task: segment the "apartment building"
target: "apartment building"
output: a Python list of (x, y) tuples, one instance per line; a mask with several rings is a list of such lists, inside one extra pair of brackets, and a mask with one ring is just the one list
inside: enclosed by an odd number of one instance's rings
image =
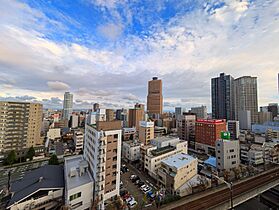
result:
[(75, 152), (78, 153), (83, 150), (84, 134), (80, 131), (75, 131), (73, 137), (75, 148)]
[(121, 151), (121, 136), (122, 134), (121, 121), (113, 121), (107, 122), (99, 121), (95, 124), (91, 125), (85, 125), (84, 159), (88, 161), (89, 166), (89, 170), (95, 182), (93, 198), (94, 198), (94, 202), (97, 202), (97, 208), (102, 210), (105, 209), (105, 205), (118, 195), (119, 195), (120, 177)]
[(238, 139), (240, 134), (239, 123), (239, 121), (232, 120), (228, 120), (227, 123), (227, 130), (229, 131), (231, 139), (234, 140)]
[(240, 161), (240, 154), (239, 141), (237, 140), (227, 140), (221, 139), (216, 141), (215, 152), (216, 150), (216, 163), (217, 169), (219, 172), (223, 170), (228, 170), (239, 167)]
[(125, 128), (125, 126), (122, 130), (122, 140), (125, 141), (134, 140), (136, 136), (136, 128), (132, 127), (133, 128)]
[(183, 153), (178, 153), (180, 154), (173, 155), (161, 161), (161, 166), (158, 170), (158, 181), (160, 184), (162, 186), (168, 191), (172, 194), (176, 194), (176, 191), (188, 181), (196, 175), (198, 171), (197, 168), (198, 163), (197, 159), (187, 154)]
[(1, 101), (0, 104), (0, 153), (6, 153), (12, 150), (17, 151), (19, 156), (23, 155), (20, 151), (25, 148), (28, 148), (32, 146), (40, 145), (44, 142), (40, 135), (42, 124), (42, 114), (43, 116), (42, 104), (37, 103), (19, 102), (7, 102)]
[(180, 115), (177, 119), (177, 132), (180, 139), (188, 141), (193, 140), (194, 140), (195, 132), (195, 126), (196, 116), (195, 114), (187, 113), (183, 113), (183, 115)]
[(113, 121), (115, 119), (114, 114), (114, 110), (112, 109), (106, 109), (106, 121)]
[(140, 160), (141, 157), (140, 150), (142, 143), (138, 141), (130, 140), (132, 141), (128, 141), (122, 142), (122, 157), (127, 160), (127, 161), (132, 162)]
[(149, 144), (150, 140), (154, 138), (154, 122), (148, 121), (140, 121), (139, 124), (139, 139), (142, 143), (146, 145)]
[(157, 178), (157, 171), (160, 167), (161, 165), (161, 161), (171, 156), (176, 154), (183, 153), (187, 154), (187, 152), (188, 146), (187, 141), (179, 140), (179, 138), (169, 137), (161, 137), (151, 140), (151, 142), (150, 142), (152, 146), (147, 149), (145, 154), (144, 155), (145, 158), (144, 163), (144, 169), (149, 175), (155, 179)]
[(80, 210), (89, 209), (92, 207), (93, 199), (92, 201), (93, 195), (93, 184), (94, 182), (92, 177), (88, 170), (88, 162), (84, 160), (82, 156), (78, 155), (79, 156), (74, 156), (68, 157), (64, 159), (64, 172), (65, 188), (64, 192), (65, 205), (71, 209)]
[(205, 120), (199, 119), (196, 121), (195, 128), (195, 146), (196, 150), (200, 150), (208, 154), (209, 153), (214, 153), (215, 149), (215, 144), (216, 140), (221, 139), (221, 132), (227, 130), (226, 120)]

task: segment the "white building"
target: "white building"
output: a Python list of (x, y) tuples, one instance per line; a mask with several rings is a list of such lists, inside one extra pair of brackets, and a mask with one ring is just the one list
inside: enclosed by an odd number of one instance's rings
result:
[(98, 109), (96, 113), (96, 121), (106, 121), (106, 109)]
[(51, 128), (47, 133), (47, 137), (52, 140), (54, 140), (61, 137), (61, 129), (59, 128)]
[(75, 148), (75, 152), (79, 152), (83, 150), (84, 135), (83, 134), (81, 131), (76, 131), (75, 133), (74, 131), (73, 141), (74, 139)]
[(136, 141), (123, 141), (122, 144), (122, 157), (128, 160), (129, 161), (133, 162), (134, 161), (140, 160), (141, 157), (140, 152), (141, 143)]
[(146, 151), (144, 163), (144, 170), (147, 171), (150, 176), (156, 179), (157, 177), (157, 170), (160, 168), (162, 160), (176, 154), (183, 153), (187, 154), (188, 146), (187, 141), (183, 141), (178, 139), (179, 138), (164, 137), (160, 137), (162, 138), (158, 138), (151, 140), (151, 144), (153, 147), (148, 148)]
[(71, 115), (73, 111), (73, 94), (72, 94), (69, 92), (65, 92), (64, 96), (63, 107), (63, 119), (65, 119), (69, 120)]
[(120, 179), (121, 150), (121, 121), (116, 121), (104, 122), (100, 121), (93, 125), (85, 125), (84, 159), (87, 160), (89, 164), (89, 170), (95, 182), (94, 193), (93, 197), (95, 201), (98, 201), (97, 208), (102, 210), (105, 209), (105, 205), (118, 195), (119, 195)]
[(71, 128), (77, 128), (78, 126), (79, 116), (75, 114), (74, 114), (72, 115), (71, 116)]
[(93, 197), (93, 179), (90, 174), (88, 170), (88, 162), (84, 160), (82, 156), (78, 155), (79, 156), (73, 156), (65, 158), (64, 165), (65, 190), (65, 205), (71, 209), (80, 210), (89, 209), (92, 207)]
[(227, 170), (229, 170), (233, 168), (237, 168), (239, 166), (240, 162), (240, 154), (239, 141), (237, 140), (226, 140), (220, 139), (222, 140), (217, 140), (215, 146), (216, 160), (216, 164), (218, 171)]

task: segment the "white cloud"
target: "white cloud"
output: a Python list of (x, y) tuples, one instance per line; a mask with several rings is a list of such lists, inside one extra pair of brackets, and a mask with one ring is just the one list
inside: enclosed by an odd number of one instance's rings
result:
[(47, 83), (48, 87), (52, 90), (59, 91), (65, 91), (70, 89), (70, 86), (68, 84), (58, 81), (48, 81)]

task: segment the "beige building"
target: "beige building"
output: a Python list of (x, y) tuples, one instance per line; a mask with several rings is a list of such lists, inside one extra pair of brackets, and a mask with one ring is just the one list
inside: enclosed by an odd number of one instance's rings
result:
[(158, 80), (158, 78), (154, 76), (152, 80), (148, 82), (148, 87), (147, 106), (147, 110), (148, 114), (162, 114), (163, 110), (163, 104), (162, 85), (162, 80)]
[(21, 102), (6, 102), (2, 101), (0, 104), (0, 153), (5, 153), (14, 150), (18, 152), (25, 148), (28, 148), (32, 146), (40, 145), (43, 143), (40, 135), (41, 131), (43, 110), (42, 109), (42, 104), (35, 103)]
[(177, 130), (179, 138), (183, 140), (189, 141), (190, 139), (194, 139), (195, 133), (195, 126), (196, 116), (195, 114), (185, 113), (182, 115), (178, 116), (177, 121)]
[(114, 110), (112, 109), (106, 109), (106, 121), (113, 121), (115, 119), (114, 114)]
[(157, 179), (161, 186), (163, 186), (165, 189), (173, 194), (176, 194), (176, 191), (188, 181), (196, 175), (198, 171), (197, 170), (198, 160), (187, 154), (183, 153), (179, 153), (179, 154), (174, 155), (167, 158), (161, 161), (161, 166), (158, 171), (158, 179)]
[(130, 128), (132, 127), (136, 127), (137, 132), (139, 129), (139, 122), (143, 120), (144, 120), (145, 115), (144, 110), (144, 105), (142, 104), (137, 104), (139, 103), (135, 104), (134, 109), (129, 109), (129, 118), (128, 123)]
[(146, 145), (149, 144), (150, 140), (154, 138), (154, 122), (148, 121), (140, 121), (139, 130), (139, 139), (142, 143)]
[(112, 121), (108, 122), (104, 121), (100, 121), (95, 124), (85, 126), (84, 158), (88, 162), (89, 166), (89, 170), (95, 182), (93, 199), (94, 197), (95, 203), (97, 200), (97, 209), (103, 210), (108, 203), (119, 194), (120, 184), (120, 177), (121, 151), (121, 138), (122, 132), (121, 125), (121, 121)]

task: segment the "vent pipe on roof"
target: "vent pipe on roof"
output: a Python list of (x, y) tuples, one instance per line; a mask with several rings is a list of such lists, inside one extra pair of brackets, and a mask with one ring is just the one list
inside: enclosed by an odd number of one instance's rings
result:
[(40, 183), (43, 179), (43, 177), (39, 177), (39, 181)]

